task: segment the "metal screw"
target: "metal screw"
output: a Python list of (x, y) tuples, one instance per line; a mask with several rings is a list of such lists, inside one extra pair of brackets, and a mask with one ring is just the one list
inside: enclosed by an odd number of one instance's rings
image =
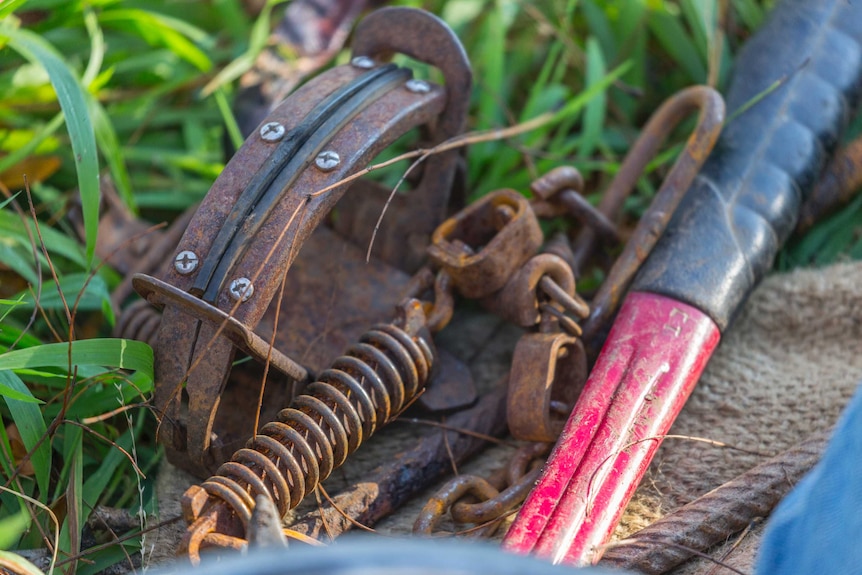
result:
[(324, 150), (317, 155), (315, 159), (315, 165), (322, 171), (326, 172), (331, 171), (337, 167), (340, 163), (340, 157), (338, 153), (332, 150)]
[(230, 296), (235, 300), (244, 302), (251, 298), (254, 291), (254, 287), (249, 279), (244, 277), (240, 277), (232, 281), (229, 287)]
[(424, 80), (418, 79), (410, 79), (404, 84), (407, 90), (413, 93), (421, 94), (428, 93), (431, 88), (429, 83)]
[(187, 275), (193, 272), (197, 268), (198, 262), (198, 257), (194, 252), (187, 250), (183, 250), (175, 257), (174, 264), (175, 270), (182, 275)]
[(285, 133), (285, 128), (281, 123), (273, 121), (274, 122), (269, 122), (260, 128), (260, 135), (263, 140), (273, 142), (281, 140)]
[(370, 69), (375, 66), (375, 62), (370, 58), (366, 56), (355, 56), (351, 61), (351, 65), (358, 68), (363, 69)]

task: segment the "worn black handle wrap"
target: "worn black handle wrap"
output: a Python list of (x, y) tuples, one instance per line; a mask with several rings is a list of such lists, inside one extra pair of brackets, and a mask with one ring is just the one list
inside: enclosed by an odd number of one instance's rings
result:
[(692, 305), (707, 313), (723, 331), (748, 293), (772, 266), (775, 255), (795, 226), (801, 203), (835, 146), (859, 99), (862, 74), (862, 0), (784, 0), (778, 4), (765, 24), (740, 52), (727, 98), (727, 109), (731, 115), (780, 80), (780, 85), (729, 122), (708, 161), (682, 201), (666, 231), (636, 279), (633, 289), (663, 294)]

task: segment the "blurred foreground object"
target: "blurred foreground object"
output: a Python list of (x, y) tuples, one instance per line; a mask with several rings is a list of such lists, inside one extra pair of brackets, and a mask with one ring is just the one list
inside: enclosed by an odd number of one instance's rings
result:
[(779, 505), (768, 521), (757, 565), (757, 575), (791, 575), (815, 573), (859, 573), (862, 568), (862, 551), (857, 536), (862, 530), (862, 403), (862, 388), (859, 388), (838, 423), (822, 459)]

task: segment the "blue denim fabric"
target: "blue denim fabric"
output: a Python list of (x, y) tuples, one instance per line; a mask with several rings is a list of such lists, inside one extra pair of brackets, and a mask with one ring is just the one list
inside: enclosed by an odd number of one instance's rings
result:
[(823, 458), (799, 483), (779, 505), (768, 521), (757, 564), (757, 575), (845, 574), (862, 573), (862, 387), (860, 387), (840, 418)]

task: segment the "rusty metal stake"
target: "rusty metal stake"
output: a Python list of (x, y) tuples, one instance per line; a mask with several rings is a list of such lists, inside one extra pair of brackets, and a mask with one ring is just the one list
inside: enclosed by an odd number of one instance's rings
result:
[[(614, 264), (605, 281), (591, 302), (592, 313), (584, 326), (584, 340), (593, 347), (591, 340), (604, 330), (618, 307), (637, 271), (663, 232), (681, 199), (690, 186), (716, 142), (721, 131), (724, 118), (724, 103), (720, 93), (706, 86), (696, 86), (679, 92), (665, 102), (652, 116), (604, 196), (599, 208), (606, 213), (618, 210), (648, 162), (655, 154), (670, 131), (692, 112), (699, 111), (698, 121), (685, 146), (658, 191), (649, 209), (638, 223), (623, 252)], [(575, 247), (576, 261), (584, 253), (584, 249), (593, 245), (592, 230), (586, 229)]]
[(821, 175), (816, 186), (801, 208), (796, 233), (802, 233), (809, 229), (818, 221), (852, 199), (862, 186), (862, 137), (843, 147)]
[(756, 519), (767, 516), (773, 508), (820, 458), (831, 434), (831, 429), (818, 433), (794, 447), (766, 461), (663, 518), (625, 540), (616, 543), (607, 550), (601, 560), (600, 565), (622, 569), (631, 569), (651, 575), (664, 573), (695, 555), (695, 551), (704, 551), (738, 533)]

